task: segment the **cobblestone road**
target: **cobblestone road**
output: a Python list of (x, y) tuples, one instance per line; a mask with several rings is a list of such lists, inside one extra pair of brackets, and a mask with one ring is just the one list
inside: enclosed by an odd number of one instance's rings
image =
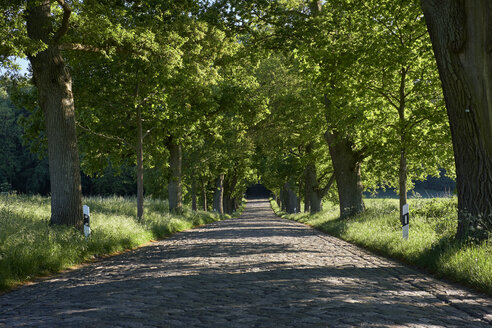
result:
[(74, 270), (0, 296), (0, 327), (34, 326), (41, 327), (362, 327), (490, 327), (492, 323), (492, 299), (438, 281), (399, 264), (370, 254), (356, 247), (297, 223), (276, 218), (270, 209), (268, 201), (249, 201), (245, 212), (241, 218), (219, 222), (177, 234), (166, 240)]

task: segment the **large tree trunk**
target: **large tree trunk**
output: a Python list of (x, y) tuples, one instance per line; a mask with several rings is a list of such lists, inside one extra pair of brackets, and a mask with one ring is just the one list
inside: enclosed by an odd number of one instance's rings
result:
[(323, 5), (323, 1), (319, 0), (311, 0), (309, 3), (309, 5), (311, 13), (312, 16), (315, 17), (319, 14), (322, 9)]
[(296, 207), (298, 202), (296, 193), (295, 192), (291, 186), (292, 185), (288, 182), (284, 184), (284, 191), (283, 193), (284, 199), (283, 203), (285, 204), (285, 211), (288, 213), (296, 213), (299, 211)]
[[(57, 46), (57, 41), (66, 31), (59, 30), (55, 34), (52, 27), (52, 17), (50, 7), (50, 1), (45, 0), (34, 6), (33, 1), (29, 1), (26, 13), (27, 30), (30, 38), (34, 40), (41, 40), (48, 45), (47, 49), (34, 55), (28, 55), (33, 71), (33, 80), (37, 89), (39, 106), (43, 111), (45, 119), (45, 125), (48, 144), (49, 167), (51, 187), (51, 223), (73, 226), (82, 231), (83, 223), (83, 218), (81, 196), (81, 184), (80, 169), (77, 145), (74, 102), (72, 91), (72, 79)], [(68, 11), (66, 19), (67, 24), (70, 13)]]
[(275, 197), (278, 207), (281, 209), (279, 210), (283, 210), (283, 205), (282, 192), (282, 188), (280, 188), (278, 193), (278, 197), (276, 193), (275, 195)]
[(340, 217), (343, 218), (352, 216), (365, 210), (362, 194), (363, 190), (360, 173), (361, 171), (361, 157), (359, 153), (353, 149), (353, 143), (347, 138), (342, 138), (335, 133), (327, 131), (324, 136), (328, 144), (334, 170), (334, 176), (337, 183), (337, 187), (339, 196), (340, 208)]
[(192, 206), (192, 211), (197, 211), (197, 190), (195, 173), (193, 171), (192, 174), (192, 179), (191, 188)]
[(279, 196), (280, 203), (279, 206), (282, 212), (286, 210), (286, 206), (285, 191), (283, 185), (280, 189)]
[(169, 203), (169, 208), (171, 212), (178, 212), (178, 213), (182, 211), (182, 186), (181, 182), (182, 164), (182, 159), (181, 146), (171, 139), (168, 145), (170, 154), (170, 176), (168, 185)]
[(310, 205), (311, 205), (310, 209), (310, 213), (313, 214), (321, 211), (322, 208), (321, 207), (322, 199), (318, 193), (314, 191), (310, 193)]
[(208, 211), (207, 196), (207, 183), (206, 181), (202, 181), (202, 206), (203, 211)]
[(300, 211), (301, 213), (301, 201), (303, 196), (304, 186), (304, 180), (302, 176), (300, 176), (299, 179), (298, 184), (297, 195), (297, 202), (296, 206), (298, 214)]
[(224, 212), (228, 214), (232, 214), (235, 210), (236, 199), (233, 197), (226, 193), (224, 196), (224, 205), (223, 203), (224, 208)]
[(457, 177), (458, 209), (458, 224), (457, 237), (463, 237), (475, 231), (476, 236), (485, 238), (492, 229), (492, 51), (492, 3), (488, 0), (421, 0), (422, 6), (430, 35), (443, 87), (453, 142)]
[(310, 213), (311, 201), (311, 194), (314, 187), (313, 184), (314, 182), (312, 172), (313, 168), (313, 164), (310, 164), (305, 167), (304, 175), (305, 179), (304, 188), (304, 212), (308, 213), (309, 211)]
[(309, 200), (310, 208), (309, 210), (311, 214), (317, 213), (322, 210), (322, 200), (329, 190), (334, 181), (334, 176), (333, 174), (323, 189), (322, 189), (318, 180), (316, 167), (313, 163), (306, 166), (305, 173), (305, 177), (306, 185), (310, 185), (306, 190), (306, 196)]
[(305, 192), (305, 197), (306, 197), (310, 213), (315, 213), (321, 211), (321, 200), (316, 190), (318, 186), (316, 166), (312, 163), (306, 166), (305, 171), (305, 181), (306, 185)]
[(143, 218), (144, 208), (144, 200), (143, 169), (143, 139), (142, 126), (141, 107), (136, 105), (137, 109), (137, 123), (138, 129), (137, 127), (138, 132), (137, 141), (137, 217), (140, 222)]
[(398, 109), (400, 132), (399, 130), (400, 137), (400, 150), (399, 173), (399, 199), (400, 219), (403, 214), (403, 207), (407, 202), (407, 164), (406, 133), (405, 129), (406, 125), (405, 109), (406, 109), (405, 93), (406, 81), (407, 70), (403, 66), (400, 72), (399, 104)]
[(224, 212), (228, 214), (232, 214), (235, 210), (235, 205), (236, 201), (234, 197), (232, 195), (236, 186), (237, 182), (237, 180), (234, 176), (232, 179), (229, 175), (224, 181), (224, 201), (223, 199)]
[(291, 187), (289, 184), (289, 190), (288, 188), (289, 196), (289, 203), (291, 207), (290, 209), (290, 213), (299, 213), (298, 202), (299, 204), (297, 194), (295, 190), (295, 187)]
[(283, 187), (282, 185), (281, 194), (280, 192), (282, 207), (282, 211), (287, 212), (288, 212), (289, 205), (289, 201), (288, 192), (285, 185)]
[(407, 168), (406, 153), (406, 149), (402, 147), (400, 155), (399, 172), (399, 201), (400, 217), (402, 217), (403, 213), (403, 207), (407, 202)]
[(214, 201), (213, 205), (214, 207), (214, 211), (218, 212), (219, 214), (223, 214), (224, 212), (223, 204), (224, 194), (224, 174), (220, 174), (216, 181), (216, 187), (214, 193)]
[(232, 207), (233, 207), (231, 203), (232, 199), (228, 193), (226, 188), (225, 192), (224, 190), (223, 199), (223, 207), (224, 213), (231, 214), (232, 212)]

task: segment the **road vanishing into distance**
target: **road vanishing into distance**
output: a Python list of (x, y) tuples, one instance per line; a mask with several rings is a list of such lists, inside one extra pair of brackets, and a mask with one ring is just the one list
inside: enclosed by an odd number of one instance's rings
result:
[(218, 222), (180, 233), (130, 252), (115, 256), (71, 270), (0, 296), (0, 327), (270, 327), (492, 327), (492, 298), (434, 279), (402, 264), (385, 259), (299, 223), (276, 218), (266, 199), (249, 200), (246, 210), (240, 218)]

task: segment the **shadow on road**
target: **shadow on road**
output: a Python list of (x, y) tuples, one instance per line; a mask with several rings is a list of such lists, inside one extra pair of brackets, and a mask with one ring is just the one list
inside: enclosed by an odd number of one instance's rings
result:
[(266, 200), (248, 201), (248, 208), (240, 219), (227, 220), (177, 234), (167, 240), (101, 261), (72, 272), (62, 274), (49, 281), (20, 289), (0, 297), (0, 327), (26, 324), (33, 326), (80, 326), (207, 327), (349, 327), (366, 325), (376, 327), (402, 325), (448, 327), (490, 327), (483, 321), (473, 321), (485, 314), (477, 309), (475, 296), (460, 295), (462, 306), (459, 310), (446, 304), (442, 299), (413, 285), (411, 281), (421, 279), (420, 274), (395, 263), (376, 264), (376, 260), (366, 260), (363, 253), (357, 254), (352, 250), (334, 246), (311, 229), (296, 223), (276, 218), (266, 205)]

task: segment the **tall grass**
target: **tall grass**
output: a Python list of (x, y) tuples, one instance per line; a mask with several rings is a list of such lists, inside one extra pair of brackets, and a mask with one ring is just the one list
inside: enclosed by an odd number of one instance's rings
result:
[(169, 215), (167, 201), (145, 199), (145, 214), (143, 222), (138, 222), (136, 218), (136, 200), (131, 198), (113, 197), (108, 198), (94, 197), (84, 199), (84, 203), (91, 208), (91, 236), (88, 240), (79, 232), (70, 227), (49, 225), (50, 211), (50, 199), (46, 197), (34, 196), (0, 195), (0, 290), (6, 290), (36, 276), (48, 274), (62, 270), (96, 257), (136, 247), (151, 240), (162, 238), (178, 231), (230, 217), (208, 212), (193, 212), (186, 208), (182, 215)]
[(492, 237), (483, 242), (456, 240), (454, 236), (457, 228), (457, 198), (436, 198), (432, 199), (410, 199), (410, 234), (408, 240), (403, 240), (399, 218), (398, 199), (366, 199), (367, 211), (348, 219), (340, 219), (338, 206), (325, 202), (323, 211), (314, 215), (304, 214), (298, 214), (288, 215), (280, 211), (276, 203), (272, 201), (272, 206), (277, 213), (283, 217), (311, 225), (317, 229), (371, 250), (379, 254), (391, 257), (427, 270), (440, 277), (444, 277), (464, 284), (486, 293), (492, 295)]

